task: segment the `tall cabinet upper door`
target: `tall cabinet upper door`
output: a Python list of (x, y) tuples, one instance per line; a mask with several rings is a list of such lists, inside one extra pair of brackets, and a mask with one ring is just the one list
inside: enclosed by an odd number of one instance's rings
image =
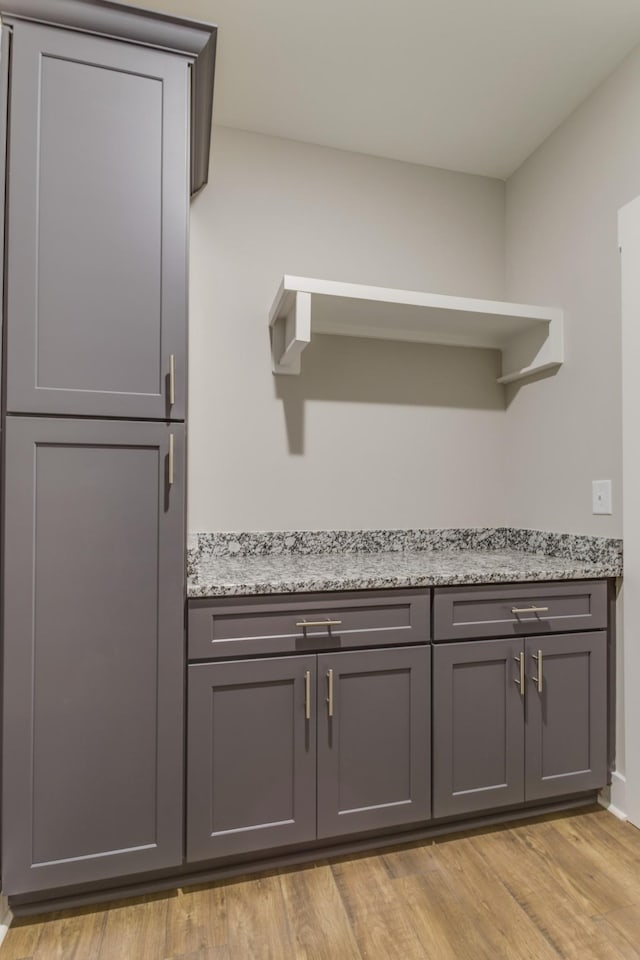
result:
[(189, 139), (189, 63), (183, 58), (121, 42), (19, 22), (14, 27), (10, 91), (7, 304), (7, 411), (12, 412), (179, 420), (185, 417)]
[(184, 425), (26, 417), (6, 419), (6, 515), (4, 553), (4, 660), (5, 678), (3, 732), (3, 892), (12, 895), (179, 865), (182, 859), (184, 660), (183, 588), (184, 488)]

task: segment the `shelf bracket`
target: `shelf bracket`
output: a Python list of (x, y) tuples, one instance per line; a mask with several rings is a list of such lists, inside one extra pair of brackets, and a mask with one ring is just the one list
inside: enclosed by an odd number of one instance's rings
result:
[(564, 361), (564, 335), (563, 312), (559, 309), (547, 308), (548, 320), (507, 340), (502, 347), (502, 374), (496, 382), (504, 385), (522, 380), (530, 376), (559, 368)]
[(299, 291), (285, 291), (282, 285), (275, 303), (276, 308), (270, 318), (270, 325), (273, 374), (299, 375), (301, 370), (301, 354), (311, 339), (311, 293)]

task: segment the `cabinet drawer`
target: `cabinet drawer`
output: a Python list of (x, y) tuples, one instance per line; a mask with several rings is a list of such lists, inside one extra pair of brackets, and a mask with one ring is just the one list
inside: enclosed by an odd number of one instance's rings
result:
[(475, 586), (456, 588), (441, 588), (434, 591), (433, 641), (443, 641), (490, 637), (507, 637), (604, 628), (607, 624), (607, 586), (605, 581), (572, 581), (568, 582), (517, 585), (513, 584), (493, 587)]
[(311, 594), (253, 598), (226, 598), (189, 601), (189, 659), (196, 660), (280, 653), (303, 652), (425, 642), (429, 641), (430, 597), (427, 590), (388, 590), (329, 594)]

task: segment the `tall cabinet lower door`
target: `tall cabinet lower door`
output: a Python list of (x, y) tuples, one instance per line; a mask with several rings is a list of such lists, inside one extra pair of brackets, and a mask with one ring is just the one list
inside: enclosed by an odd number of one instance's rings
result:
[(182, 858), (184, 631), (183, 625), (184, 427), (179, 424), (21, 418), (6, 418), (6, 465), (4, 555), (5, 614), (3, 760), (3, 892), (13, 895), (178, 865)]

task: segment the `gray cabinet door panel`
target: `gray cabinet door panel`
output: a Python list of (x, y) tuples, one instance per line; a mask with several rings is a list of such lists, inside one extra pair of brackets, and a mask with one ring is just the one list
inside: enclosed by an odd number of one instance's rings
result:
[(187, 818), (187, 861), (192, 862), (281, 846), (315, 838), (316, 773), (315, 656), (190, 665), (189, 686)]
[[(534, 800), (605, 787), (607, 776), (607, 697), (606, 633), (602, 632), (580, 634), (527, 639), (525, 646), (527, 669), (526, 726), (526, 757), (527, 763), (526, 800)], [(542, 691), (538, 690), (537, 676), (540, 652), (542, 655)]]
[[(429, 647), (416, 647), (322, 654), (318, 658), (318, 838), (325, 838), (427, 820), (430, 815), (430, 722), (429, 699), (430, 677)], [(333, 674), (333, 717), (328, 703), (330, 670)]]
[[(182, 808), (184, 677), (184, 427), (170, 424), (7, 417), (6, 428), (4, 627), (3, 820), (3, 891), (17, 894), (177, 865), (182, 860)], [(168, 454), (170, 433), (175, 441), (174, 484), (168, 487)]]
[(524, 798), (524, 719), (522, 697), (519, 691), (519, 655), (522, 650), (522, 640), (489, 640), (481, 642), (455, 643), (433, 647), (433, 712), (434, 734), (433, 757), (433, 815), (439, 818), (522, 802)]
[[(11, 412), (170, 420), (184, 418), (186, 366), (189, 66), (186, 60), (156, 51), (62, 30), (17, 22), (13, 30), (9, 167), (7, 302), (7, 410)], [(172, 355), (175, 362), (175, 403), (171, 404), (169, 376)]]

